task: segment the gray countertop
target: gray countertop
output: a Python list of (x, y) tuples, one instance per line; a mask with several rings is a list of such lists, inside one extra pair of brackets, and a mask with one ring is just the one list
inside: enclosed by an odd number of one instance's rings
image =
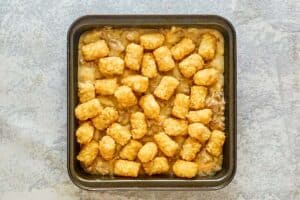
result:
[[(144, 199), (236, 199), (242, 200), (255, 199), (300, 199), (300, 0), (269, 1), (268, 0), (190, 1), (151, 0), (146, 2), (126, 0), (119, 2), (115, 0), (108, 1), (36, 0), (1, 0), (0, 5), (0, 167), (0, 199)], [(66, 168), (66, 129), (66, 89), (67, 81), (66, 56), (67, 30), (71, 23), (80, 16), (88, 14), (217, 14), (228, 18), (236, 28), (238, 41), (237, 45), (238, 57), (238, 150), (237, 173), (232, 183), (222, 190), (207, 192), (166, 192), (143, 191), (135, 192), (88, 192), (79, 189), (70, 182)]]

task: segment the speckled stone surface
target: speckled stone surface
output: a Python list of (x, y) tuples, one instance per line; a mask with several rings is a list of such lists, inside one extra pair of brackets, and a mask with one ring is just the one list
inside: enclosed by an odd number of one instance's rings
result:
[[(192, 1), (177, 1), (164, 0), (136, 1), (126, 0), (119, 2), (115, 0), (90, 1), (54, 0), (30, 0), (26, 1), (16, 0), (0, 0), (0, 171), (0, 199), (145, 199), (220, 199), (224, 200), (235, 199), (241, 200), (260, 199), (274, 200), (281, 199), (300, 199), (300, 0), (270, 1), (266, 0)], [(80, 16), (88, 14), (217, 14), (228, 18), (236, 28), (238, 43), (238, 152), (237, 173), (231, 184), (222, 190), (207, 192), (146, 191), (132, 192), (88, 192), (79, 189), (69, 181), (66, 166), (67, 137), (66, 116), (66, 87), (67, 83), (66, 56), (67, 30), (71, 23)]]

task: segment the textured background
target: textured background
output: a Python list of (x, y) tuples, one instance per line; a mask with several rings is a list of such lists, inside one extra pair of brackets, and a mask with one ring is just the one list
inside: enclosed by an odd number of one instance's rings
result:
[[(76, 2), (71, 0), (30, 0), (26, 1), (16, 0), (0, 0), (0, 171), (0, 199), (140, 199), (145, 198), (176, 199), (237, 199), (241, 200), (256, 199), (300, 199), (300, 53), (300, 0), (279, 0), (273, 1), (263, 0), (195, 1), (169, 1), (165, 0), (137, 1), (125, 0), (119, 3), (115, 0), (107, 1), (84, 0)], [(142, 14), (219, 14), (229, 19), (236, 28), (238, 42), (238, 166), (235, 178), (231, 184), (220, 191), (204, 192), (90, 192), (80, 190), (69, 181), (66, 168), (66, 70), (66, 38), (69, 25), (78, 17), (87, 14)]]

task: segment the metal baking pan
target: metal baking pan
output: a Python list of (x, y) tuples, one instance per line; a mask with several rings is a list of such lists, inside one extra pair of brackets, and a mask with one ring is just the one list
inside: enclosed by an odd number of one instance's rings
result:
[[(67, 165), (69, 176), (73, 183), (81, 188), (91, 190), (182, 190), (212, 190), (219, 189), (230, 183), (234, 176), (236, 168), (236, 103), (236, 38), (235, 31), (231, 23), (222, 17), (213, 15), (91, 15), (84, 16), (76, 20), (69, 28), (67, 45), (68, 67), (68, 100), (67, 104), (68, 110), (67, 114), (68, 126), (68, 135), (67, 139), (68, 147)], [(222, 170), (210, 177), (197, 177), (193, 179), (183, 179), (170, 176), (141, 177), (135, 178), (113, 177), (95, 176), (85, 173), (76, 159), (79, 149), (75, 136), (75, 131), (77, 127), (77, 123), (74, 114), (74, 109), (78, 102), (77, 91), (78, 48), (78, 44), (80, 36), (83, 32), (96, 27), (108, 26), (117, 27), (159, 28), (173, 26), (211, 28), (219, 30), (223, 34), (224, 40), (224, 84), (225, 108), (225, 131), (227, 135), (226, 141), (223, 148), (224, 156)]]

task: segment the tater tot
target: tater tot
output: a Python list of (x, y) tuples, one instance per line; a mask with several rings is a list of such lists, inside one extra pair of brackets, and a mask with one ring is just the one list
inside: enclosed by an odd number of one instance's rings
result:
[(83, 44), (82, 48), (81, 48), (84, 59), (88, 61), (96, 60), (96, 59), (104, 57), (108, 55), (109, 53), (109, 49), (105, 41), (104, 40), (100, 40), (98, 41), (84, 45)]
[(82, 124), (81, 124), (77, 130), (76, 131), (77, 142), (81, 144), (86, 144), (90, 142), (93, 138), (94, 132), (94, 128), (91, 124), (90, 122), (86, 122)]
[(123, 126), (118, 123), (113, 123), (107, 130), (107, 135), (111, 136), (117, 143), (123, 146), (128, 143), (131, 138), (131, 135), (129, 129), (127, 127)]
[(207, 68), (209, 69), (203, 69), (199, 71), (195, 74), (193, 80), (194, 78), (194, 83), (197, 85), (207, 86), (211, 86), (213, 84), (217, 82), (219, 75), (218, 71), (216, 69), (212, 68)]
[(104, 158), (102, 159), (109, 160), (113, 159), (116, 149), (116, 145), (115, 142), (112, 137), (105, 135), (107, 136), (102, 137), (102, 138), (99, 143), (99, 145), (100, 155)]
[(158, 75), (157, 68), (154, 57), (153, 56), (151, 53), (146, 53), (146, 55), (145, 53), (143, 57), (142, 64), (141, 73), (145, 76), (149, 78), (154, 78)]
[(130, 43), (126, 48), (125, 63), (126, 67), (132, 70), (139, 70), (142, 61), (143, 53), (143, 47), (140, 45), (134, 43)]
[(101, 31), (99, 31), (93, 30), (95, 31), (91, 31), (87, 33), (82, 36), (82, 41), (86, 44), (90, 43), (95, 42), (100, 39), (101, 35)]
[(180, 151), (180, 155), (183, 160), (191, 161), (195, 159), (197, 154), (200, 150), (202, 145), (195, 139), (190, 137), (186, 139), (182, 147), (182, 150)]
[(190, 101), (188, 96), (184, 94), (178, 93), (175, 98), (174, 103), (174, 105), (172, 109), (172, 115), (176, 117), (181, 119), (185, 119), (187, 114), (188, 114)]
[(164, 76), (160, 82), (159, 84), (154, 91), (154, 95), (159, 98), (163, 100), (168, 100), (173, 94), (175, 90), (179, 84), (179, 81), (175, 78), (171, 76)]
[(119, 57), (113, 57), (113, 56), (111, 57), (101, 58), (98, 65), (100, 73), (101, 73), (105, 76), (122, 75), (124, 70), (124, 60)]
[(97, 99), (93, 99), (78, 105), (75, 109), (75, 115), (79, 120), (83, 121), (96, 116), (101, 112), (103, 108), (102, 107)]
[(212, 117), (213, 113), (211, 109), (201, 109), (203, 110), (191, 111), (189, 112), (187, 116), (188, 120), (192, 123), (199, 122), (204, 124), (208, 124), (212, 119)]
[(172, 57), (172, 56), (171, 52), (167, 46), (163, 46), (153, 51), (153, 52), (155, 59), (158, 65), (158, 70), (162, 72), (165, 72), (170, 70), (174, 68), (175, 67), (175, 63)]
[(190, 108), (193, 109), (201, 109), (205, 107), (206, 103), (206, 99), (208, 91), (208, 89), (206, 87), (202, 86), (193, 86), (191, 87), (190, 102)]
[(88, 101), (94, 98), (95, 98), (95, 88), (93, 84), (89, 82), (79, 82), (78, 85), (78, 93), (79, 99), (81, 103)]
[(94, 82), (96, 77), (95, 76), (95, 68), (90, 66), (80, 66), (82, 67), (78, 67), (78, 81), (81, 82), (89, 82), (93, 83)]
[(77, 160), (79, 160), (83, 165), (87, 166), (91, 165), (97, 156), (99, 152), (98, 146), (98, 142), (92, 140), (91, 142), (83, 146), (80, 151), (78, 155), (77, 156)]
[(130, 142), (124, 146), (120, 152), (119, 157), (120, 155), (120, 158), (127, 160), (135, 160), (139, 151), (142, 147), (143, 145), (139, 142), (135, 140), (130, 140)]
[(157, 33), (148, 33), (150, 34), (145, 34), (140, 37), (140, 42), (141, 44), (145, 49), (150, 50), (155, 49), (163, 45), (165, 39), (163, 34)]
[(118, 160), (115, 162), (114, 169), (114, 174), (118, 176), (133, 177), (137, 177), (138, 175), (141, 164), (137, 162), (124, 160)]
[(127, 86), (121, 86), (119, 87), (118, 87), (114, 94), (114, 95), (116, 98), (121, 107), (125, 107), (124, 108), (132, 106), (137, 104), (137, 99), (131, 88)]
[(197, 71), (203, 68), (204, 62), (200, 55), (199, 55), (195, 53), (193, 54), (192, 54), (181, 61), (178, 66), (181, 73), (184, 77), (189, 78), (193, 76)]
[(166, 43), (167, 43), (172, 45), (178, 42), (184, 37), (185, 33), (184, 29), (181, 27), (172, 26), (170, 30), (166, 33)]
[(216, 47), (217, 39), (212, 35), (208, 33), (204, 33), (206, 34), (203, 34), (199, 47), (198, 52), (198, 54), (202, 56), (202, 58), (206, 61), (212, 60), (214, 58), (216, 51)]
[(187, 55), (194, 51), (195, 47), (195, 46), (194, 42), (190, 39), (189, 38), (185, 38), (171, 48), (171, 52), (175, 60), (180, 60), (186, 56)]
[(211, 134), (210, 130), (206, 126), (201, 123), (193, 123), (188, 126), (188, 132), (189, 136), (194, 138), (196, 139), (203, 144), (204, 143), (209, 139)]
[(145, 114), (141, 112), (136, 112), (131, 114), (130, 121), (132, 129), (131, 131), (133, 139), (139, 139), (146, 135), (147, 131), (147, 124), (145, 116)]
[(206, 146), (206, 150), (211, 154), (215, 156), (219, 156), (222, 152), (223, 146), (225, 139), (225, 133), (221, 131), (217, 130), (213, 130), (215, 131), (212, 131), (211, 136)]
[(106, 79), (96, 80), (95, 83), (95, 89), (97, 94), (104, 95), (113, 95), (118, 86), (117, 80), (116, 78), (112, 78), (110, 79)]
[(165, 133), (170, 136), (174, 136), (187, 135), (188, 131), (188, 122), (185, 120), (178, 119), (172, 118), (168, 118), (164, 120), (163, 125)]
[(101, 112), (99, 115), (92, 119), (93, 125), (99, 130), (103, 130), (107, 128), (113, 123), (118, 120), (119, 115), (118, 112), (115, 108), (111, 107), (105, 107)]
[(98, 99), (103, 107), (117, 107), (117, 101), (115, 97), (111, 96), (97, 96), (96, 98)]
[(155, 157), (151, 162), (145, 163), (143, 165), (144, 170), (146, 174), (150, 176), (156, 174), (161, 174), (166, 173), (168, 172), (170, 167), (168, 161), (165, 157)]
[(184, 178), (192, 178), (196, 176), (198, 171), (198, 165), (196, 163), (188, 161), (178, 160), (177, 160), (173, 166), (173, 172), (174, 172), (176, 176)]
[(140, 98), (140, 100), (139, 103), (142, 108), (144, 112), (146, 117), (150, 119), (158, 119), (159, 117), (160, 111), (160, 107), (159, 105), (152, 94), (148, 94)]
[(140, 39), (140, 33), (141, 35), (140, 31), (134, 30), (127, 30), (129, 31), (125, 31), (123, 32), (127, 40), (129, 41), (138, 43)]
[(93, 164), (87, 167), (84, 167), (84, 170), (89, 173), (91, 174), (98, 175), (112, 175), (113, 173), (113, 160), (108, 160), (110, 161), (105, 160), (99, 156), (94, 160)]
[(173, 157), (178, 150), (179, 149), (179, 145), (174, 141), (167, 135), (163, 132), (161, 132), (154, 135), (154, 139), (159, 148), (165, 155), (169, 157)]
[(131, 87), (133, 91), (141, 93), (143, 93), (147, 91), (149, 83), (149, 78), (141, 75), (131, 75), (123, 79), (122, 80), (122, 84), (127, 85), (125, 86)]
[(138, 155), (139, 160), (143, 163), (149, 162), (149, 161), (153, 160), (153, 159), (156, 155), (158, 151), (157, 145), (153, 142), (147, 142), (139, 151), (137, 157)]

